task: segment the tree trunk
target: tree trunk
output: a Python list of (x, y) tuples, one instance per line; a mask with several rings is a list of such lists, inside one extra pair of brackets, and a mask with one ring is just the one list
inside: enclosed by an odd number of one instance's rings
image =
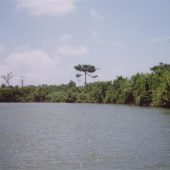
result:
[(85, 72), (85, 79), (84, 86), (86, 86), (87, 82), (87, 72)]

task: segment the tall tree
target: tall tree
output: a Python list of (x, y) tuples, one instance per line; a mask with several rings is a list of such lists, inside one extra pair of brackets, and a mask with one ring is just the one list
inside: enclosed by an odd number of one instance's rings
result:
[(21, 87), (23, 87), (24, 86), (25, 76), (21, 76), (20, 79), (21, 77), (20, 83), (21, 81)]
[[(81, 72), (85, 73), (84, 74), (85, 79), (84, 83), (85, 87), (87, 83), (87, 76), (94, 78), (95, 78), (99, 77), (96, 75), (92, 76), (91, 73), (94, 73), (97, 69), (95, 66), (91, 65), (82, 65), (78, 64), (80, 65), (74, 66), (74, 68), (75, 70)], [(80, 73), (76, 74), (76, 76), (77, 78), (81, 76), (82, 76), (82, 74), (78, 74)]]
[(13, 72), (10, 72), (5, 75), (2, 75), (1, 77), (5, 82), (7, 85), (8, 87), (10, 85), (10, 81), (13, 77), (14, 76)]

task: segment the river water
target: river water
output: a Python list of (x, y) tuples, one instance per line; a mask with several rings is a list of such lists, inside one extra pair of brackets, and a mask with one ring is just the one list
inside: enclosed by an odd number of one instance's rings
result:
[(170, 170), (170, 110), (166, 109), (138, 107), (122, 105), (92, 104), (57, 104), (53, 103), (39, 104), (14, 104), (0, 103), (0, 170)]

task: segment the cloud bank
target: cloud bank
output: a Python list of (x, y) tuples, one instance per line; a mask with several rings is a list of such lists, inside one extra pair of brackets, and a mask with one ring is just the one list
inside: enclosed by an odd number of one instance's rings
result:
[(17, 7), (18, 9), (22, 9), (27, 10), (28, 13), (34, 16), (40, 16), (44, 15), (55, 16), (60, 16), (68, 14), (74, 11), (75, 9), (75, 0), (17, 0)]
[[(29, 84), (49, 83), (50, 82), (55, 83), (54, 78), (58, 72), (59, 58), (56, 56), (52, 56), (44, 51), (36, 49), (32, 49), (30, 50), (23, 50), (25, 51), (11, 53), (3, 62), (4, 63), (0, 62), (0, 70), (1, 74), (5, 74), (9, 72), (14, 72), (15, 74), (15, 78), (24, 75), (26, 78), (26, 82), (28, 79)], [(17, 83), (16, 81), (15, 84), (17, 84), (19, 83), (19, 79)], [(48, 80), (47, 78), (48, 76)]]
[[(67, 71), (69, 70), (64, 68), (69, 67), (69, 65), (66, 66), (64, 62), (62, 60), (63, 57), (67, 57), (73, 61), (75, 57), (85, 55), (88, 53), (88, 49), (86, 47), (82, 46), (78, 46), (72, 45), (70, 41), (73, 37), (68, 34), (62, 34), (61, 37), (62, 41), (61, 42), (57, 47), (57, 49), (56, 54), (52, 55), (48, 52), (41, 49), (35, 49), (28, 45), (19, 46), (15, 52), (11, 52), (2, 60), (0, 60), (0, 71), (1, 75), (5, 75), (10, 72), (16, 73), (12, 81), (12, 85), (19, 84), (20, 84), (20, 80), (21, 76), (25, 77), (26, 85), (32, 84), (36, 85), (41, 84), (57, 84), (60, 82), (70, 81), (69, 80), (72, 75), (73, 74)], [(0, 83), (4, 83), (2, 79), (0, 79)]]

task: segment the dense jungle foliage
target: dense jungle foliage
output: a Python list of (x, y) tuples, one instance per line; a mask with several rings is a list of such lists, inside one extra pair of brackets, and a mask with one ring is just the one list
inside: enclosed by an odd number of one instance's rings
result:
[(57, 85), (51, 85), (29, 86), (25, 86), (21, 87), (17, 86), (9, 86), (1, 85), (0, 90), (0, 102), (57, 102), (80, 103), (105, 103), (128, 104), (144, 106), (151, 106), (170, 107), (170, 65), (161, 63), (159, 65), (151, 68), (151, 73), (144, 74), (142, 73), (138, 73), (130, 78), (125, 78), (121, 76), (117, 77), (115, 80), (106, 82), (98, 82), (90, 83), (83, 87), (77, 87), (75, 82), (71, 81), (67, 84)]

